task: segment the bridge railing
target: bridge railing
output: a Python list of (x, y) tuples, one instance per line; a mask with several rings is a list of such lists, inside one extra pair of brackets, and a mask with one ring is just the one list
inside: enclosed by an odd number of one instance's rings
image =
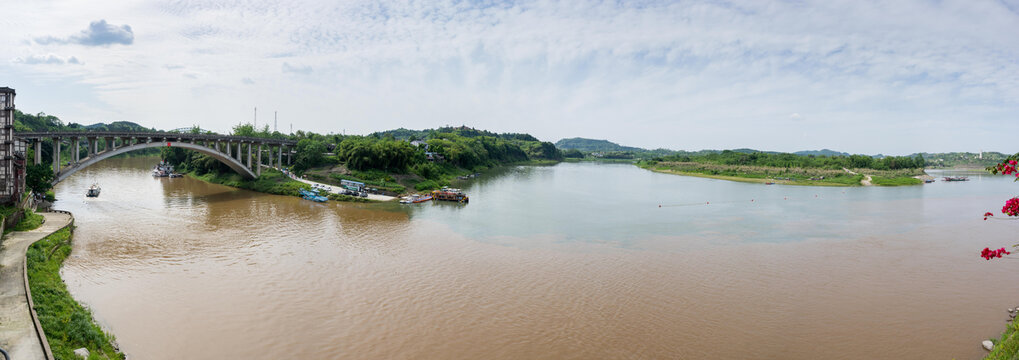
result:
[(75, 132), (77, 131), (62, 131), (58, 132), (14, 132), (14, 137), (25, 139), (36, 139), (69, 138), (77, 137), (82, 138), (140, 138), (163, 139), (195, 140), (200, 141), (219, 141), (242, 142), (258, 143), (270, 145), (276, 145), (295, 146), (298, 141), (280, 139), (236, 136), (212, 134), (199, 134), (164, 132), (115, 132), (105, 131), (101, 132), (87, 131)]

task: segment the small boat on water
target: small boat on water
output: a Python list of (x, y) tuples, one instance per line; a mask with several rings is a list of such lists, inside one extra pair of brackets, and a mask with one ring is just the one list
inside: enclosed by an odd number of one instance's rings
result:
[(311, 191), (300, 189), (299, 192), (302, 197), (307, 200), (318, 202), (325, 202), (329, 199), (327, 197), (319, 195), (318, 189), (312, 189)]
[(433, 199), (432, 195), (427, 194), (423, 195), (415, 194), (409, 196), (403, 197), (400, 201), (401, 204), (408, 204), (419, 203), (432, 200)]
[(923, 181), (926, 183), (934, 183), (935, 181), (935, 179), (931, 178), (933, 179), (927, 179)]
[(183, 176), (179, 174), (175, 174), (173, 170), (173, 166), (166, 162), (162, 160), (159, 164), (155, 165), (152, 171), (152, 176), (157, 177), (178, 177)]
[(774, 182), (766, 182), (763, 184), (768, 185), (773, 185), (776, 183)]
[(963, 181), (969, 181), (968, 177), (962, 176), (958, 176), (960, 177), (944, 177), (944, 181), (948, 182)]
[(87, 197), (97, 197), (100, 195), (101, 189), (99, 185), (94, 183), (87, 191), (86, 194)]

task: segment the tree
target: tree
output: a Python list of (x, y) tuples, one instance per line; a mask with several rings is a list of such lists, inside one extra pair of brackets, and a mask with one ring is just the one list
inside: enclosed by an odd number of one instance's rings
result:
[(31, 164), (26, 167), (26, 186), (34, 192), (37, 193), (44, 193), (52, 188), (52, 182), (54, 178), (53, 168), (48, 165), (42, 164)]
[(303, 171), (321, 164), (325, 161), (324, 153), (326, 152), (326, 148), (323, 143), (307, 139), (303, 139), (298, 142), (296, 148), (297, 154), (294, 161), (293, 171), (298, 172), (303, 172)]

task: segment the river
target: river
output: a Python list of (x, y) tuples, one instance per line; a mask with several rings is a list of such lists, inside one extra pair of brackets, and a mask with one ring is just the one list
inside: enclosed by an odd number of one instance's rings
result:
[[(1016, 266), (1014, 259), (986, 261), (977, 256), (984, 246), (1001, 247), (1015, 242), (1015, 222), (982, 219), (1019, 190), (1019, 185), (1004, 177), (973, 175), (972, 181), (893, 188), (772, 186), (652, 173), (630, 165), (578, 163), (504, 169), (461, 184), (471, 197), (471, 204), (427, 203), (414, 205), (326, 203), (250, 192), (184, 178), (153, 178), (148, 174), (156, 158), (109, 159), (82, 171), (57, 186), (57, 207), (76, 214), (74, 251), (61, 272), (74, 296), (92, 309), (97, 320), (115, 335), (123, 350), (133, 359), (340, 359), (541, 359), (643, 358), (734, 359), (972, 359), (984, 354), (978, 343), (1005, 330), (1006, 308), (1019, 305), (1019, 291), (1009, 282)], [(86, 199), (83, 192), (95, 181), (104, 187), (100, 198)]]

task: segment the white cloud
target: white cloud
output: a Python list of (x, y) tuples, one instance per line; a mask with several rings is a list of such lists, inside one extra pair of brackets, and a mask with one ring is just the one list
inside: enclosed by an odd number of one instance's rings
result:
[[(163, 128), (187, 126), (170, 110), (186, 102), (215, 129), (226, 130), (255, 106), (280, 111), (280, 123), (294, 119), (295, 128), (324, 132), (364, 133), (401, 126), (419, 128), (461, 123), (498, 131), (528, 132), (547, 140), (577, 136), (606, 138), (629, 145), (688, 149), (748, 147), (791, 151), (815, 147), (874, 154), (981, 148), (1015, 152), (1014, 145), (991, 134), (1019, 131), (1019, 67), (1018, 16), (1006, 2), (906, 1), (871, 3), (844, 0), (792, 2), (651, 2), (633, 6), (610, 3), (533, 1), (499, 4), (416, 2), (296, 2), (187, 0), (152, 3), (137, 0), (115, 5), (66, 1), (17, 3), (9, 14), (21, 31), (0, 33), (0, 57), (15, 58), (17, 54), (73, 51), (90, 62), (78, 67), (38, 66), (17, 68), (22, 78), (61, 78), (88, 86), (104, 107), (90, 111), (39, 109), (77, 122), (108, 121), (110, 116)], [(78, 30), (73, 26), (104, 18), (135, 27), (106, 24), (98, 28), (131, 35), (131, 46), (83, 47), (70, 43), (24, 41)], [(810, 114), (811, 136), (806, 139), (798, 121), (791, 114)], [(64, 99), (41, 93), (39, 103), (58, 108)], [(186, 68), (193, 79), (168, 71)]]
[(37, 65), (41, 64), (48, 65), (61, 65), (66, 64), (79, 65), (84, 64), (77, 59), (77, 58), (73, 56), (66, 58), (51, 54), (47, 55), (31, 55), (24, 57), (15, 58), (12, 62), (17, 63), (31, 65)]
[(133, 43), (134, 37), (133, 31), (129, 25), (116, 26), (108, 23), (104, 20), (100, 20), (91, 22), (88, 28), (75, 35), (65, 38), (59, 38), (51, 36), (39, 37), (35, 41), (41, 45), (75, 43), (88, 46), (105, 46), (115, 44), (129, 45)]

